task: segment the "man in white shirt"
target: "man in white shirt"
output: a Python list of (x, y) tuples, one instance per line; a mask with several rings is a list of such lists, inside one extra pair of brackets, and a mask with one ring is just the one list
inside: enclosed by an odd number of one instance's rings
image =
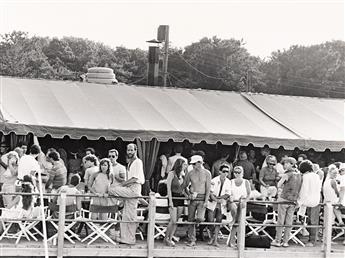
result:
[(35, 144), (31, 146), (29, 155), (25, 155), (19, 160), (18, 169), (18, 179), (22, 180), (25, 175), (35, 176), (35, 172), (36, 173), (40, 172), (40, 167), (38, 162), (36, 159), (40, 153), (41, 151), (40, 147), (39, 146)]
[[(127, 146), (127, 158), (128, 162), (126, 179), (121, 184), (111, 185), (109, 189), (109, 194), (122, 197), (126, 197), (129, 199), (124, 199), (124, 207), (122, 213), (122, 219), (125, 221), (133, 221), (137, 220), (137, 210), (138, 198), (134, 198), (141, 195), (141, 185), (144, 184), (145, 180), (142, 161), (137, 157), (137, 146), (132, 143)], [(137, 223), (120, 223), (120, 238), (114, 240), (125, 244), (134, 245), (136, 241), (135, 234), (136, 236)]]
[[(221, 164), (219, 168), (219, 175), (211, 180), (211, 190), (210, 197), (211, 201), (209, 201), (207, 207), (208, 221), (211, 222), (218, 222), (218, 223), (222, 222), (223, 215), (227, 214), (227, 206), (226, 208), (227, 201), (226, 201), (229, 197), (231, 193), (231, 181), (227, 178), (231, 170), (229, 165), (225, 164)], [(212, 244), (218, 247), (219, 246), (218, 241), (218, 236), (220, 228), (220, 224), (215, 226), (211, 226), (212, 236), (208, 244), (210, 245)]]

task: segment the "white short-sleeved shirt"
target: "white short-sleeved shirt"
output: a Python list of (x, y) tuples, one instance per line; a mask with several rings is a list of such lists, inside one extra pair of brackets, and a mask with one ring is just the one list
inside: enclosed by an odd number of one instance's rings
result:
[(146, 183), (145, 182), (145, 178), (144, 176), (143, 165), (142, 160), (141, 160), (138, 158), (136, 158), (130, 165), (127, 169), (127, 180), (132, 178), (136, 178), (137, 179), (137, 183), (142, 184)]
[(31, 172), (34, 171), (38, 172), (40, 171), (40, 167), (38, 162), (33, 156), (29, 155), (24, 155), (24, 156), (20, 158), (18, 166), (18, 179), (24, 179), (22, 178), (26, 175), (31, 175)]
[[(225, 178), (222, 189), (221, 188), (221, 183), (220, 176), (217, 176), (211, 180), (211, 191), (216, 197), (221, 196), (226, 194), (230, 196), (231, 194), (231, 181), (227, 178)], [(213, 201), (209, 201), (208, 204), (207, 208), (211, 210), (213, 210), (216, 208), (217, 202)], [(226, 212), (226, 200), (222, 200), (221, 209), (223, 214), (224, 213)]]
[[(65, 192), (66, 194), (67, 195), (81, 194), (81, 192), (75, 187), (71, 187), (67, 185), (63, 185), (59, 190), (59, 194), (61, 192)], [(73, 205), (73, 204), (77, 204), (75, 196), (67, 196), (66, 198), (66, 206)], [(60, 205), (61, 201), (61, 197), (59, 196), (57, 200), (57, 204)]]

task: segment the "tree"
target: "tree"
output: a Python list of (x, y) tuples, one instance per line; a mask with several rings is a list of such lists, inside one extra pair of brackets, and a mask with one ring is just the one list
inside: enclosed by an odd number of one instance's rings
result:
[[(168, 87), (200, 88), (214, 90), (222, 90), (243, 91), (248, 90), (249, 85), (249, 91), (279, 94), (313, 96), (322, 97), (345, 97), (345, 41), (335, 41), (309, 46), (292, 46), (287, 50), (273, 52), (268, 60), (262, 60), (249, 54), (242, 40), (230, 39), (210, 38), (206, 37), (183, 48), (170, 48), (168, 63)], [(1, 35), (0, 46), (0, 75), (35, 78), (56, 79), (79, 79), (79, 75), (87, 72), (88, 67), (101, 66), (112, 68), (119, 81), (130, 84), (146, 84), (147, 78), (147, 51), (136, 49), (128, 49), (122, 46), (114, 48), (86, 39), (71, 37), (57, 38), (29, 37), (26, 32), (15, 31)]]
[(7, 75), (11, 76), (35, 78), (54, 78), (54, 72), (42, 50), (43, 43), (44, 45), (44, 41), (42, 38), (34, 37), (29, 39), (27, 33), (19, 31), (14, 31), (11, 33), (2, 35), (2, 39), (0, 43), (0, 52), (1, 56), (0, 63), (0, 70), (2, 75)]
[(261, 88), (262, 91), (268, 93), (274, 93), (292, 95), (312, 96), (323, 97), (345, 97), (345, 41), (333, 41), (307, 47), (303, 46), (291, 46), (288, 50), (273, 52), (270, 59), (266, 62), (262, 64), (261, 69), (265, 75), (266, 87)]
[[(173, 72), (178, 75), (178, 66), (184, 70), (180, 72), (179, 78), (175, 75), (179, 80), (179, 85), (184, 84), (192, 88), (200, 88), (220, 90), (236, 90), (242, 91), (246, 89), (246, 78), (249, 70), (254, 76), (252, 76), (253, 84), (262, 84), (261, 80), (262, 74), (258, 69), (260, 64), (259, 59), (251, 56), (243, 46), (243, 42), (235, 39), (223, 40), (216, 37), (210, 38), (205, 37), (198, 42), (192, 44), (186, 47), (183, 53), (179, 50), (174, 50), (170, 59), (169, 66), (169, 70), (173, 67)], [(181, 60), (183, 64), (181, 67)]]

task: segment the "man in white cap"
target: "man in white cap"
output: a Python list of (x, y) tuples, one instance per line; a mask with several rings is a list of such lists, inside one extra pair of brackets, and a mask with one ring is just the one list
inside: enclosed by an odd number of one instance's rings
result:
[[(208, 202), (210, 194), (211, 176), (210, 172), (202, 167), (203, 162), (203, 158), (199, 155), (195, 155), (191, 157), (190, 165), (191, 164), (193, 165), (193, 169), (187, 174), (184, 182), (183, 187), (188, 195), (190, 200), (190, 204), (188, 207), (188, 222), (194, 222), (199, 223), (204, 221), (205, 217), (205, 212)], [(188, 243), (188, 246), (196, 246), (196, 239), (195, 224), (191, 224), (193, 225), (188, 225), (188, 236), (190, 243)]]

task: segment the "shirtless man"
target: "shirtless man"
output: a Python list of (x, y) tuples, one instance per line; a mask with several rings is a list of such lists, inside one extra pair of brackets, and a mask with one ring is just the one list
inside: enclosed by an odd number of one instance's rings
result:
[[(182, 186), (185, 190), (188, 195), (190, 200), (190, 204), (188, 208), (188, 222), (195, 222), (199, 223), (204, 221), (206, 208), (207, 207), (210, 194), (210, 190), (211, 176), (210, 172), (202, 168), (203, 160), (202, 156), (197, 155), (193, 155), (190, 162), (193, 166), (193, 170), (188, 173)], [(188, 246), (196, 246), (196, 239), (195, 224), (190, 224), (192, 225), (188, 225), (188, 236), (190, 243), (188, 243)], [(190, 185), (190, 188), (187, 187)]]

